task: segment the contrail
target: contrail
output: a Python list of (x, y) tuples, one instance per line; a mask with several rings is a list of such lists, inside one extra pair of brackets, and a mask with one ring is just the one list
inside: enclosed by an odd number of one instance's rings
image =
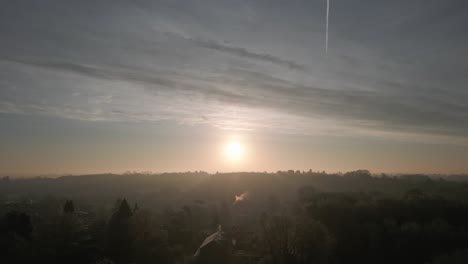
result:
[(330, 5), (330, 0), (327, 0), (326, 18), (326, 53), (328, 53), (328, 49), (329, 35), (329, 21)]

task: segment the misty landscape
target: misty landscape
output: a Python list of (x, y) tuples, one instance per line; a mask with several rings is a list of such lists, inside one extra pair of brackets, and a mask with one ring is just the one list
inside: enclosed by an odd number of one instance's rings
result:
[(449, 176), (401, 175), (372, 175), (366, 170), (337, 174), (309, 171), (291, 171), (275, 173), (224, 173), (210, 174), (203, 172), (156, 174), (139, 173), (68, 176), (56, 178), (2, 179), (0, 183), (0, 198), (2, 263), (270, 263), (467, 263), (468, 256), (468, 175)]
[(0, 0), (0, 264), (59, 263), (84, 264), (377, 264), (468, 264), (468, 30), (468, 0)]

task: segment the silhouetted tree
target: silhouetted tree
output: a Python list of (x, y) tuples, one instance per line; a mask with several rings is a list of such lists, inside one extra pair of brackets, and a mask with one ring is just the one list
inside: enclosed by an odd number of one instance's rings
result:
[(454, 252), (450, 254), (446, 254), (438, 256), (437, 256), (431, 264), (464, 264), (468, 263), (468, 249), (464, 249), (466, 250), (459, 250)]
[(74, 211), (74, 205), (72, 200), (67, 200), (64, 206), (63, 211), (65, 213), (73, 213)]
[(120, 204), (118, 210), (113, 214), (109, 223), (108, 236), (109, 240), (109, 253), (113, 260), (119, 263), (126, 263), (132, 260), (132, 249), (134, 237), (133, 228), (131, 218), (133, 214), (128, 203), (126, 199), (123, 199)]
[(290, 251), (291, 233), (292, 229), (291, 222), (287, 215), (283, 213), (274, 215), (268, 215), (266, 212), (261, 215), (260, 221), (263, 231), (263, 238), (265, 242), (268, 253), (271, 258), (271, 262), (277, 264), (283, 264), (290, 263), (293, 256)]
[(30, 239), (33, 228), (31, 222), (30, 218), (27, 214), (14, 211), (11, 211), (4, 216), (2, 223), (2, 229), (6, 235), (16, 235), (21, 237), (24, 239)]
[(305, 216), (297, 219), (294, 229), (294, 235), (291, 249), (293, 254), (296, 258), (296, 262), (299, 264), (314, 263), (328, 263), (333, 248), (335, 244), (335, 241), (324, 224)]
[(135, 263), (139, 263), (143, 264), (148, 263), (171, 263), (171, 261), (167, 247), (166, 239), (158, 224), (154, 220), (148, 210), (140, 209), (133, 213), (132, 221), (134, 226), (134, 233), (135, 233), (133, 246)]
[(409, 201), (415, 201), (423, 199), (427, 197), (425, 193), (421, 190), (417, 188), (412, 188), (405, 193), (404, 198), (405, 199)]
[(311, 201), (317, 193), (317, 191), (315, 187), (311, 186), (304, 186), (300, 188), (299, 188), (298, 192), (299, 200), (302, 204), (305, 204)]
[(31, 236), (33, 229), (30, 217), (24, 213), (20, 213), (16, 211), (10, 211), (1, 219), (0, 226), (0, 263), (26, 263), (28, 258), (26, 254), (28, 251), (28, 246), (31, 242)]
[(354, 171), (348, 172), (343, 175), (343, 177), (350, 179), (363, 180), (367, 179), (371, 179), (372, 178), (371, 173), (367, 170), (358, 170)]

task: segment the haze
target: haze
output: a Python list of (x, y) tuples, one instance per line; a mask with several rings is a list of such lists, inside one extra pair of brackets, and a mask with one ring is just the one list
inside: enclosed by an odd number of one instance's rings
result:
[[(373, 172), (408, 173), (468, 173), (468, 80), (466, 76), (468, 48), (468, 2), (461, 0), (395, 0), (331, 1), (329, 28), (328, 53), (325, 46), (326, 1), (238, 1), (216, 0), (183, 1), (173, 0), (51, 1), (18, 1), (0, 0), (0, 174), (6, 176), (99, 173), (133, 171), (275, 171), (283, 169), (342, 171), (368, 169)], [(240, 146), (243, 154), (225, 155), (228, 144)]]

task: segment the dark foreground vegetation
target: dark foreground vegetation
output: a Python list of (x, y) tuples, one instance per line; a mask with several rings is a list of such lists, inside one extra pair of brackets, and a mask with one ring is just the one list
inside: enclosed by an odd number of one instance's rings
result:
[(55, 179), (40, 178), (28, 179), (4, 179), (0, 181), (0, 263), (243, 263), (434, 263), (468, 263), (468, 183), (463, 182), (464, 176), (439, 178), (420, 175), (388, 176), (384, 175), (373, 176), (367, 171), (358, 171), (340, 175), (315, 172), (301, 172), (290, 171), (274, 173), (252, 173), (208, 174), (203, 172), (155, 175), (134, 173), (119, 175), (68, 176)]

